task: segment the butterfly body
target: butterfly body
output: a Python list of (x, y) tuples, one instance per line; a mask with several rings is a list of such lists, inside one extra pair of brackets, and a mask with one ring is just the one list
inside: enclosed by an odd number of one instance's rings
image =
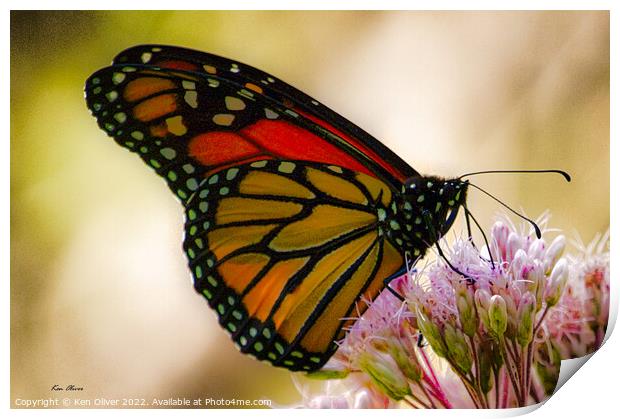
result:
[(320, 368), (336, 349), (350, 319), (365, 309), (361, 296), (371, 300), (382, 290), (384, 280), (404, 270), (406, 253), (417, 260), (449, 228), (465, 198), (467, 183), (420, 175), (377, 140), (310, 97), (260, 70), (209, 54), (179, 48), (147, 45), (132, 48), (118, 55), (113, 64), (90, 77), (86, 86), (87, 103), (103, 129), (124, 147), (136, 153), (164, 179), (186, 209), (184, 246), (197, 290), (217, 313), (222, 327), (227, 330), (241, 351), (286, 369), (311, 371)]

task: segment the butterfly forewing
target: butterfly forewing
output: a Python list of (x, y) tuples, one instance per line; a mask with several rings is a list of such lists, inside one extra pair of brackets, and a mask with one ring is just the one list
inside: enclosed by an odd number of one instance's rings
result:
[(232, 165), (264, 159), (297, 159), (342, 165), (351, 169), (374, 175), (372, 171), (359, 161), (348, 151), (334, 145), (321, 136), (324, 132), (314, 132), (315, 125), (282, 105), (263, 96), (248, 91), (225, 79), (177, 70), (160, 69), (134, 65), (109, 67), (93, 75), (87, 84), (87, 101), (102, 128), (122, 145), (137, 153), (165, 179), (175, 194), (184, 202), (196, 190), (197, 180), (206, 173), (213, 172)]
[(365, 165), (371, 167), (376, 174), (382, 176), (386, 182), (391, 183), (395, 186), (406, 179), (419, 174), (398, 156), (380, 142), (360, 128), (311, 97), (279, 79), (254, 67), (216, 55), (190, 49), (158, 45), (145, 45), (130, 48), (118, 54), (114, 60), (115, 64), (137, 63), (165, 68), (191, 71), (224, 79), (236, 83), (239, 89), (257, 97), (257, 99), (268, 98), (300, 116), (309, 129), (351, 154)]

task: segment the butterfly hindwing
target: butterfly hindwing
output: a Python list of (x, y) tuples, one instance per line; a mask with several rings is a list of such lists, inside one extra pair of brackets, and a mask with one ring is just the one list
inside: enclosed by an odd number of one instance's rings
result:
[(205, 178), (187, 206), (186, 237), (184, 247), (189, 259), (197, 290), (204, 295), (218, 314), (221, 324), (231, 335), (242, 351), (292, 370), (313, 370), (323, 365), (335, 350), (334, 340), (343, 337), (344, 319), (354, 314), (360, 294), (372, 299), (382, 287), (384, 279), (403, 267), (403, 257), (383, 234), (377, 213), (389, 210), (393, 194), (389, 186), (365, 174), (340, 167), (299, 161), (263, 160), (224, 169)]

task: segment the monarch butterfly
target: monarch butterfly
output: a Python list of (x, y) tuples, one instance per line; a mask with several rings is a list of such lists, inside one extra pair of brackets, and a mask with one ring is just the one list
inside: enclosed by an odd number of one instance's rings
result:
[(421, 175), (371, 135), (310, 97), (278, 79), (255, 68), (208, 53), (161, 45), (142, 45), (120, 52), (111, 65), (96, 72), (86, 81), (86, 102), (101, 128), (120, 145), (136, 153), (164, 179), (186, 209), (184, 248), (197, 292), (203, 295), (241, 351), (291, 371), (312, 371), (321, 368), (334, 353), (350, 319), (382, 290), (386, 282), (404, 272), (406, 255), (419, 259), (451, 226), (466, 197), (468, 181)]

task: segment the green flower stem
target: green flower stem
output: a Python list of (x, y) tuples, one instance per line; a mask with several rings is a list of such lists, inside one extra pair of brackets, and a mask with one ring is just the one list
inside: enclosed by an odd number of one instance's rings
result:
[(408, 398), (406, 397), (402, 400), (410, 406), (415, 409), (419, 409), (421, 408), (412, 402), (414, 401), (408, 400)]
[(523, 403), (525, 403), (527, 399), (526, 393), (523, 390), (523, 384), (525, 381), (526, 374), (524, 362), (524, 357), (522, 352), (522, 348), (518, 345), (516, 341), (511, 340), (506, 343), (509, 350), (513, 358), (511, 367), (511, 371), (516, 374), (517, 383), (520, 387), (519, 388), (520, 393), (523, 397)]
[(539, 329), (549, 310), (549, 306), (546, 306), (539, 320), (533, 330), (533, 335), (532, 342), (529, 343), (527, 352), (526, 377), (526, 392), (523, 394), (528, 394), (530, 393), (532, 377), (532, 372), (533, 352), (534, 342)]
[(545, 309), (542, 314), (541, 317), (534, 328), (533, 335), (535, 337), (538, 330), (542, 323), (548, 312), (550, 307), (546, 305)]
[(495, 398), (495, 408), (498, 409), (500, 408), (500, 377), (499, 370), (498, 370), (494, 368), (493, 371), (494, 376)]
[[(411, 393), (407, 396), (405, 396), (404, 400), (407, 401), (407, 398), (410, 397), (414, 401), (426, 409), (430, 409), (431, 408), (430, 405), (429, 405), (425, 403), (412, 393)], [(408, 403), (413, 406), (413, 404), (412, 402)], [(420, 407), (415, 407), (418, 408)]]
[(415, 383), (417, 384), (423, 393), (424, 393), (430, 404), (433, 409), (436, 409), (437, 407), (433, 401), (431, 396), (430, 396), (428, 392), (425, 388), (423, 384), (419, 382)]
[(501, 338), (499, 341), (499, 345), (502, 356), (504, 358), (505, 368), (507, 372), (511, 382), (517, 398), (519, 407), (523, 407), (523, 399), (520, 393), (520, 390), (517, 379), (514, 375), (513, 366), (510, 362), (510, 358), (509, 360), (507, 350), (505, 339)]
[(505, 359), (506, 362), (514, 361), (514, 354), (511, 347), (510, 346), (506, 346), (505, 350), (506, 348), (507, 354), (511, 357), (507, 360)]
[(501, 373), (502, 379), (502, 400), (500, 408), (506, 408), (509, 394), (508, 380), (509, 382), (508, 374), (505, 368), (504, 367), (504, 371)]
[(474, 362), (475, 373), (474, 378), (474, 382), (475, 386), (478, 396), (482, 403), (485, 408), (489, 408), (488, 404), (488, 400), (486, 396), (482, 391), (481, 381), (480, 366), (480, 361), (477, 354), (477, 350), (474, 339), (473, 337), (469, 337), (470, 344)]
[(468, 337), (469, 339), (470, 348), (473, 356), (474, 370), (474, 382), (479, 391), (480, 392), (481, 392), (480, 383), (480, 366), (479, 359), (478, 359), (476, 347), (473, 337)]
[(530, 394), (532, 378), (532, 371), (531, 373), (532, 368), (533, 354), (534, 343), (533, 341), (528, 344), (526, 359), (526, 390), (525, 394)]
[[(482, 408), (480, 401), (478, 400), (477, 393), (476, 393), (474, 388), (461, 377), (467, 391), (475, 406), (478, 409)], [(461, 375), (460, 372), (459, 375)]]
[[(529, 379), (529, 375), (528, 368), (529, 364), (528, 360), (529, 354), (526, 348), (520, 350), (521, 353), (520, 366), (521, 395), (522, 394), (524, 399), (524, 403), (528, 403), (527, 402), (529, 391), (529, 387), (528, 383)], [(528, 344), (528, 348), (531, 346)]]
[(482, 408), (482, 404), (478, 397), (478, 393), (475, 387), (470, 378), (465, 375), (461, 372), (457, 366), (450, 362), (452, 369), (459, 377), (463, 383), (466, 389), (476, 408)]
[(512, 350), (516, 357), (516, 361), (514, 362), (520, 362), (521, 356), (521, 347), (517, 342), (516, 340), (510, 340), (510, 344), (512, 345)]
[(507, 351), (511, 358), (505, 362), (509, 362), (511, 361), (514, 365), (518, 365), (518, 357), (517, 352), (514, 346), (510, 345), (512, 344), (511, 340), (509, 343), (505, 342)]

